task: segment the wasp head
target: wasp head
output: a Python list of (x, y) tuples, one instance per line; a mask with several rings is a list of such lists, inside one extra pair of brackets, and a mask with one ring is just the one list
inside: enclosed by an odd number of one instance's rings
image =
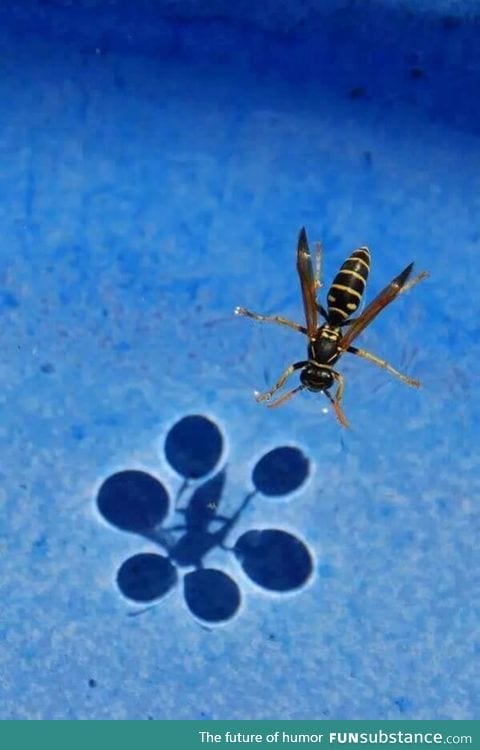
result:
[(331, 369), (309, 364), (300, 372), (300, 379), (302, 384), (309, 390), (315, 392), (325, 391), (332, 387), (334, 380)]

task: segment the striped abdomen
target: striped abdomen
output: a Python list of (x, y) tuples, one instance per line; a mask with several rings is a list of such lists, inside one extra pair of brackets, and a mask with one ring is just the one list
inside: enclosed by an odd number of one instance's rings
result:
[(365, 246), (354, 251), (344, 263), (335, 278), (328, 293), (328, 321), (330, 325), (337, 326), (341, 325), (357, 310), (364, 292), (370, 268), (370, 252)]

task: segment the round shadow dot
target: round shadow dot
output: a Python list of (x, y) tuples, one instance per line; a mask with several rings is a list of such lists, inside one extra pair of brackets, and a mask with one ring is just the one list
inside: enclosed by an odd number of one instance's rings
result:
[(287, 591), (298, 588), (304, 584), (312, 573), (313, 563), (309, 550), (303, 542), (288, 532), (274, 529), (252, 530), (242, 535), (237, 541), (234, 548), (234, 552), (244, 571), (249, 578), (259, 585), (267, 589), (277, 591)]
[(183, 418), (170, 429), (165, 442), (165, 451), (166, 457), (171, 466), (182, 476), (188, 479), (197, 479), (204, 476), (213, 470), (220, 458), (223, 446), (223, 438), (217, 426), (209, 419), (200, 415), (192, 415)]
[(302, 485), (309, 473), (309, 461), (303, 453), (297, 448), (289, 446), (284, 446), (273, 449), (262, 457), (254, 467), (252, 478), (255, 488), (262, 493), (268, 496), (280, 496), (292, 492)]
[(120, 590), (129, 599), (140, 602), (147, 602), (162, 597), (177, 583), (177, 571), (168, 558), (152, 553), (142, 553), (131, 557), (122, 564), (117, 573), (117, 583)]
[(133, 470), (126, 470), (112, 475), (105, 480), (99, 490), (97, 498), (97, 505), (100, 512), (111, 524), (123, 530), (135, 532), (141, 532), (153, 529), (161, 523), (168, 513), (169, 499), (166, 489), (158, 480), (145, 472)]
[(221, 571), (212, 569), (199, 569), (187, 574), (184, 579), (184, 594), (187, 605), (193, 614), (200, 619), (210, 622), (219, 622), (229, 619), (234, 616), (240, 605), (240, 591), (236, 583), (226, 574)]

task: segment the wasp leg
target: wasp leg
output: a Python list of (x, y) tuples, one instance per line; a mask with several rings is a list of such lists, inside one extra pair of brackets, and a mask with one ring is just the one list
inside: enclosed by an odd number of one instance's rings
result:
[(340, 328), (350, 325), (354, 323), (359, 319), (357, 318), (350, 318), (339, 324), (340, 326)]
[(308, 361), (300, 361), (289, 366), (282, 374), (272, 389), (266, 392), (261, 394), (256, 391), (255, 396), (257, 402), (261, 402), (270, 400), (275, 392), (281, 388), (293, 372), (304, 367), (308, 365)]
[(267, 408), (274, 408), (279, 406), (283, 404), (287, 401), (291, 399), (295, 394), (305, 389), (305, 385), (300, 385), (289, 391), (279, 398), (274, 401), (267, 404)]
[(401, 373), (394, 368), (386, 361), (376, 356), (365, 350), (350, 346), (347, 351), (369, 361), (386, 370), (391, 374), (399, 378), (403, 382), (410, 386), (419, 388), (421, 386), (420, 382)]
[(344, 387), (344, 377), (332, 370), (332, 374), (338, 382), (338, 387), (334, 398), (328, 391), (324, 391), (333, 406), (337, 419), (343, 427), (348, 428), (349, 424), (341, 407), (341, 402), (343, 397)]
[(317, 302), (316, 308), (317, 306), (317, 310), (323, 318), (327, 321), (328, 321), (328, 315), (326, 311), (322, 305), (318, 303)]
[(306, 335), (308, 330), (305, 327), (300, 325), (281, 316), (267, 316), (255, 313), (242, 307), (236, 307), (234, 312), (237, 315), (248, 317), (260, 322), (271, 322), (291, 328)]

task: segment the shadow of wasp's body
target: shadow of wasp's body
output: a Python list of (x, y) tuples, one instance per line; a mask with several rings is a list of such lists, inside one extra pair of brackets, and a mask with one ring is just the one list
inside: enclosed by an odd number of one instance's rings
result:
[[(217, 547), (227, 549), (225, 545), (226, 539), (244, 511), (255, 495), (256, 491), (250, 492), (241, 503), (235, 512), (229, 517), (219, 514), (218, 510), (225, 483), (225, 468), (216, 475), (195, 490), (188, 504), (185, 508), (176, 507), (175, 512), (184, 517), (184, 522), (167, 528), (160, 527), (145, 534), (148, 538), (166, 549), (171, 560), (181, 567), (189, 567), (202, 568), (204, 564), (204, 559), (209, 552)], [(177, 500), (177, 505), (180, 498), (180, 494)], [(218, 527), (212, 530), (213, 525)]]

